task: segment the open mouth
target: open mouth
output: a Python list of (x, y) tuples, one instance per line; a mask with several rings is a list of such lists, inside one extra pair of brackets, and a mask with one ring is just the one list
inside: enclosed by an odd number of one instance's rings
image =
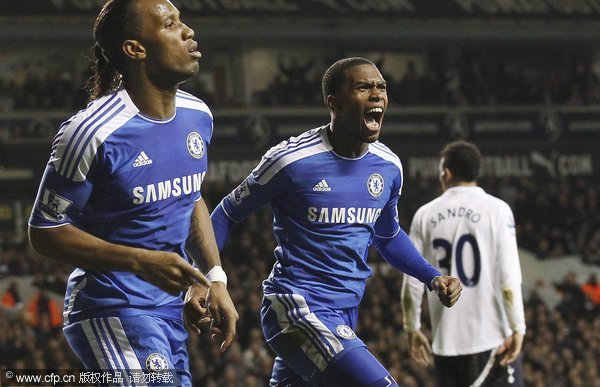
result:
[(367, 127), (371, 130), (379, 130), (381, 126), (381, 122), (383, 115), (383, 108), (379, 107), (375, 107), (366, 111), (364, 115), (364, 121)]

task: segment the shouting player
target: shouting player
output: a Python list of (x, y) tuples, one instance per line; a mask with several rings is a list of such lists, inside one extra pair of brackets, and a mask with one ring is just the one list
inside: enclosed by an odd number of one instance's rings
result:
[(211, 215), (219, 248), (224, 246), (233, 227), (255, 210), (270, 202), (274, 215), (273, 229), (277, 245), (274, 251), (276, 262), (268, 279), (264, 280), (261, 319), (264, 336), (276, 355), (271, 381), (271, 386), (397, 386), (388, 370), (370, 353), (361, 339), (354, 332), (357, 322), (359, 306), (371, 271), (366, 261), (369, 248), (372, 243), (392, 266), (415, 277), (436, 291), (443, 305), (450, 307), (457, 301), (462, 287), (458, 279), (442, 275), (420, 255), (398, 223), (397, 205), (403, 181), (402, 166), (398, 157), (378, 140), (388, 101), (386, 83), (377, 67), (367, 59), (355, 57), (338, 60), (325, 73), (323, 79), (323, 95), (331, 117), (330, 123), (284, 141), (269, 150), (248, 177), (217, 206)]

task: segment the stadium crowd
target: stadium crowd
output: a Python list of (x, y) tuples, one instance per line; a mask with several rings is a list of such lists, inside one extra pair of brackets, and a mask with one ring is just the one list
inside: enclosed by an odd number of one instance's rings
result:
[[(450, 60), (432, 52), (420, 67), (414, 60), (408, 60), (405, 68), (399, 69), (386, 66), (384, 55), (376, 63), (381, 68), (388, 83), (391, 102), (401, 106), (427, 105), (440, 106), (546, 105), (556, 104), (565, 105), (592, 105), (600, 103), (600, 66), (589, 59), (575, 54), (565, 53), (559, 62), (556, 57), (537, 59), (546, 63), (531, 62), (521, 62), (511, 57), (511, 53), (487, 53), (482, 51), (460, 53), (457, 59)], [(311, 59), (303, 63), (293, 60), (288, 63), (279, 62), (279, 72), (275, 74), (269, 86), (259, 95), (258, 103), (262, 105), (319, 105), (322, 101), (319, 91), (319, 72), (311, 72), (315, 61)]]
[[(396, 105), (488, 106), (506, 104), (550, 104), (585, 105), (600, 104), (600, 70), (588, 60), (567, 56), (559, 66), (535, 68), (527, 64), (508, 63), (479, 53), (464, 56), (451, 65), (432, 60), (421, 69), (409, 62), (406, 69), (391, 69), (380, 63), (388, 80), (392, 103)], [(593, 275), (583, 280), (567, 272), (560, 283), (548, 283), (541, 278), (525, 300), (528, 329), (523, 352), (526, 387), (600, 386), (600, 285)], [(252, 215), (238, 228), (223, 255), (223, 263), (229, 277), (229, 289), (240, 315), (237, 340), (224, 355), (207, 335), (191, 335), (189, 346), (194, 384), (201, 387), (262, 386), (267, 384), (274, 357), (265, 344), (259, 324), (261, 282), (271, 270), (273, 242), (270, 211), (263, 211)], [(40, 257), (25, 242), (0, 233), (0, 278), (30, 279), (34, 294), (26, 299), (18, 281), (11, 281), (3, 293), (0, 311), (0, 369), (77, 369), (81, 366), (66, 344), (62, 331), (59, 299), (64, 295), (66, 277), (72, 269)], [(580, 255), (585, 263), (600, 265), (600, 184), (596, 178), (563, 178), (541, 183), (530, 179), (495, 179), (487, 176), (480, 185), (510, 204), (516, 215), (519, 246), (535, 253), (540, 258)], [(373, 250), (370, 258), (374, 271), (361, 307), (358, 333), (403, 386), (433, 386), (432, 369), (417, 366), (408, 355), (399, 300), (402, 277), (387, 266)], [(43, 110), (71, 111), (85, 106), (86, 97), (81, 87), (87, 73), (64, 71), (31, 72), (20, 82), (0, 80), (0, 112)], [(318, 81), (311, 76), (317, 61), (302, 62), (282, 61), (270, 85), (258, 93), (255, 101), (258, 106), (322, 105)], [(406, 183), (401, 202), (401, 223), (406, 230), (415, 210), (438, 194), (437, 182), (429, 178)], [(54, 130), (34, 121), (34, 125), (7, 127), (0, 121), (0, 140), (10, 138), (51, 138)], [(205, 199), (213, 208), (228, 189), (206, 185)], [(205, 99), (217, 101), (211, 107), (220, 108), (218, 102), (225, 99), (206, 94)], [(195, 88), (199, 84), (191, 84), (189, 91), (202, 97), (205, 92)]]
[[(566, 51), (558, 55), (541, 52), (535, 60), (522, 61), (513, 51), (489, 52), (481, 51), (463, 51), (451, 60), (442, 54), (430, 52), (425, 54), (423, 61), (408, 60), (404, 69), (387, 64), (383, 53), (377, 63), (388, 83), (391, 103), (397, 106), (429, 105), (436, 106), (550, 105), (600, 105), (600, 63), (589, 55)], [(69, 67), (41, 69), (37, 63), (25, 64), (19, 71), (18, 80), (0, 77), (0, 112), (31, 110), (59, 110), (68, 111), (84, 108), (88, 97), (82, 87), (90, 76), (85, 64), (76, 61)], [(217, 95), (208, 91), (202, 82), (188, 82), (181, 87), (206, 100), (212, 108), (223, 108), (253, 105), (258, 106), (322, 106), (320, 87), (322, 70), (335, 60), (328, 57), (317, 59), (310, 58), (303, 61), (291, 57), (279, 59), (271, 79), (266, 87), (255, 92), (253, 100), (245, 102), (231, 96)], [(346, 57), (347, 53), (339, 53), (339, 57)]]
[[(524, 373), (527, 386), (595, 386), (600, 384), (600, 336), (600, 285), (593, 275), (586, 279), (577, 278), (573, 273), (566, 273), (562, 281), (548, 284), (541, 278), (533, 290), (525, 295), (528, 330), (524, 347)], [(273, 262), (272, 251), (274, 244), (271, 232), (271, 213), (266, 209), (252, 215), (234, 231), (231, 244), (223, 251), (222, 260), (229, 277), (229, 289), (240, 315), (237, 340), (224, 355), (206, 334), (198, 336), (192, 333), (189, 344), (194, 385), (204, 387), (263, 386), (267, 384), (274, 356), (265, 344), (259, 325), (259, 308), (261, 296), (261, 282), (268, 274)], [(0, 342), (4, 350), (0, 354), (0, 369), (79, 369), (80, 365), (66, 344), (61, 331), (60, 308), (55, 299), (62, 297), (66, 278), (71, 269), (38, 256), (24, 241), (14, 242), (7, 235), (0, 246), (0, 274), (2, 278), (31, 278), (30, 286), (37, 290), (27, 301), (14, 283), (4, 291), (0, 313)], [(369, 258), (375, 273), (369, 281), (365, 298), (361, 306), (358, 333), (403, 386), (433, 386), (432, 369), (420, 367), (411, 361), (408, 354), (399, 300), (402, 278), (398, 271), (392, 270), (373, 250)], [(406, 195), (400, 204), (426, 200), (436, 193), (432, 184), (406, 184)], [(534, 246), (542, 244), (535, 228), (521, 226), (518, 233), (523, 248), (528, 242)], [(513, 202), (517, 218), (524, 216), (526, 204), (519, 201), (540, 196), (525, 192), (515, 195)], [(225, 190), (208, 186), (204, 195), (210, 207), (215, 206)], [(412, 207), (419, 207), (417, 202), (403, 209), (402, 222), (410, 221)], [(503, 192), (501, 184), (497, 183), (494, 188)], [(545, 211), (530, 209), (533, 214)], [(564, 184), (576, 188), (577, 184)], [(564, 220), (564, 214), (557, 218)]]

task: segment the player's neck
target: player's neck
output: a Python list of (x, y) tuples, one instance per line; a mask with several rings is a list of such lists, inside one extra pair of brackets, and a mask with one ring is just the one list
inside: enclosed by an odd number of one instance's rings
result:
[(477, 182), (457, 181), (459, 182), (452, 182), (447, 185), (447, 188), (458, 187), (474, 187), (478, 186)]
[(160, 89), (153, 86), (146, 86), (138, 84), (138, 86), (129, 85), (125, 85), (126, 90), (133, 102), (143, 115), (158, 119), (166, 119), (172, 117), (175, 112), (175, 96), (177, 89), (177, 87), (167, 90)]
[(338, 155), (347, 158), (357, 158), (363, 155), (367, 151), (368, 145), (367, 143), (361, 142), (358, 143), (352, 142), (351, 138), (344, 136), (336, 136), (334, 130), (333, 132), (330, 126), (327, 130), (327, 134), (329, 142), (331, 145), (334, 152)]

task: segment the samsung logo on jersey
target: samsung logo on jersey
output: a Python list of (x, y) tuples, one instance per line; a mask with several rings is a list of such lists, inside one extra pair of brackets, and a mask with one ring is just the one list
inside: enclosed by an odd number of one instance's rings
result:
[(381, 208), (375, 208), (337, 207), (329, 208), (325, 207), (321, 208), (313, 207), (309, 207), (307, 217), (309, 221), (321, 223), (352, 223), (367, 224), (374, 223), (378, 218), (381, 213)]
[(182, 195), (188, 195), (194, 192), (199, 192), (206, 173), (206, 171), (199, 173), (175, 178), (171, 180), (167, 180), (154, 184), (149, 184), (145, 186), (138, 186), (134, 188), (132, 192), (133, 196), (133, 203), (136, 204), (150, 203), (167, 199), (171, 197), (178, 197)]

